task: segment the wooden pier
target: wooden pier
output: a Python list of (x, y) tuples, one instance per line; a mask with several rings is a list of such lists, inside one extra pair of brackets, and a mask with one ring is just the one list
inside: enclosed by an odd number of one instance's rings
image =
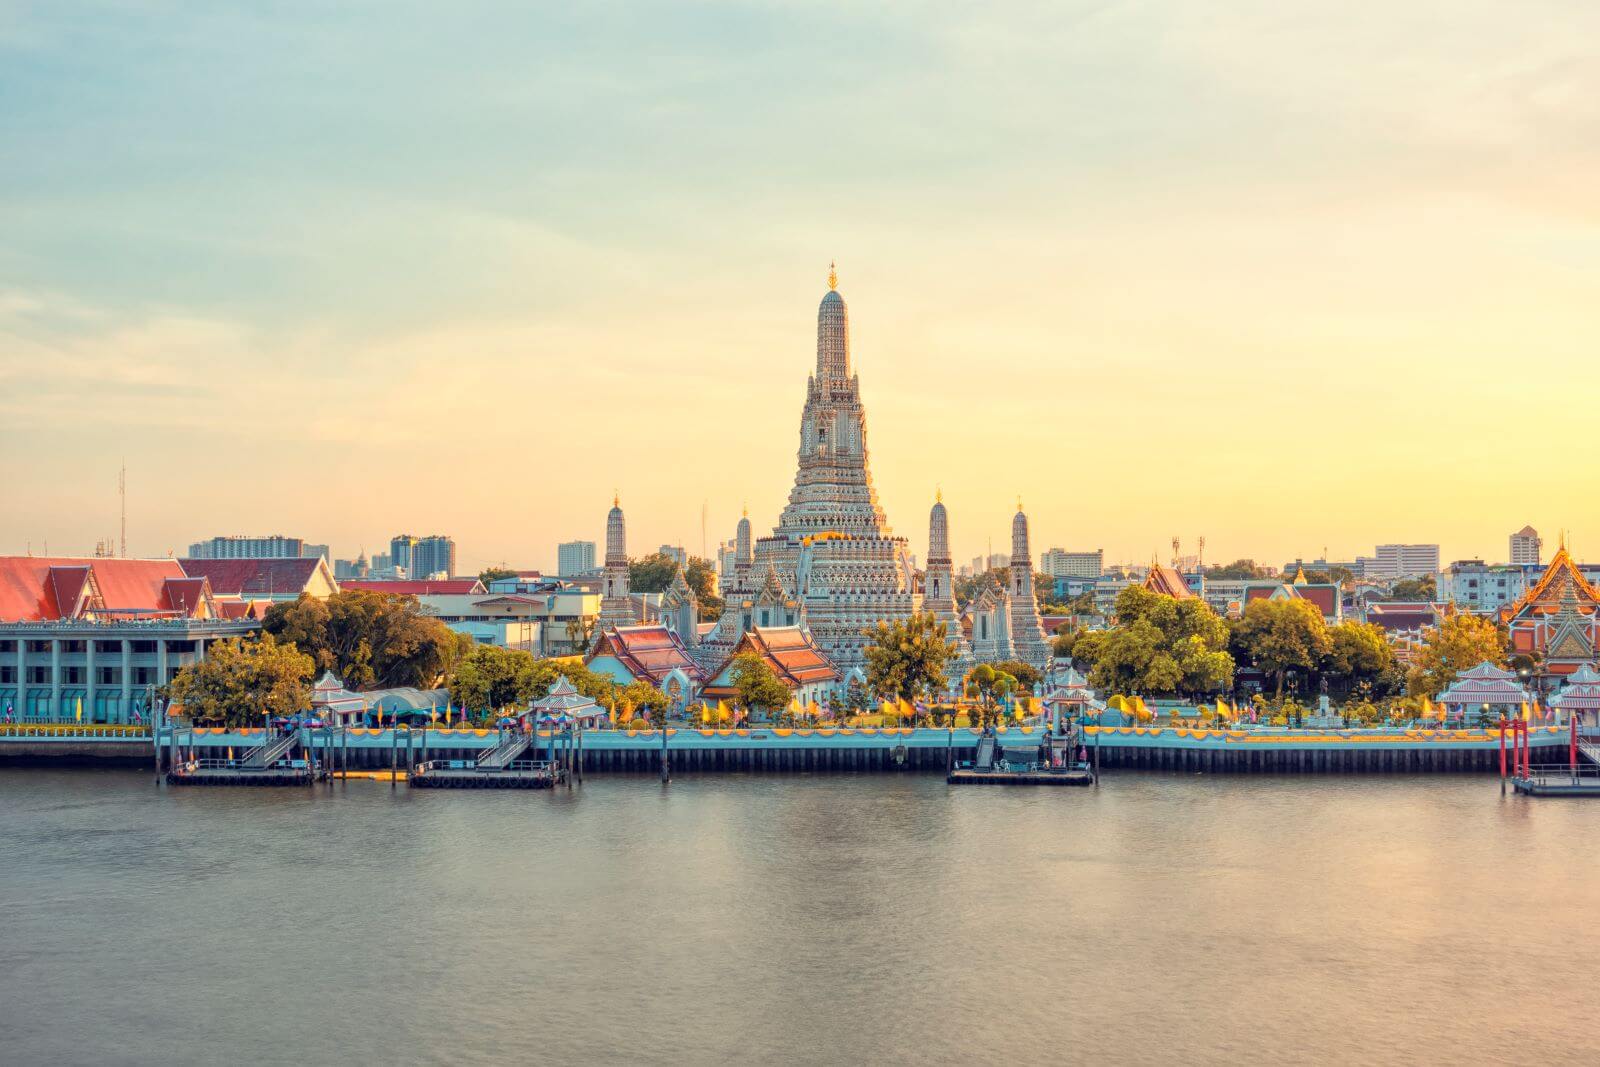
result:
[(1055, 786), (1071, 786), (1086, 787), (1094, 784), (1094, 776), (1090, 767), (1074, 766), (1067, 768), (1048, 768), (1032, 767), (1014, 770), (1002, 769), (981, 770), (974, 768), (958, 768), (947, 774), (947, 783), (953, 785)]
[(481, 761), (453, 760), (436, 760), (423, 763), (414, 768), (407, 779), (409, 785), (422, 788), (457, 789), (550, 789), (566, 780), (566, 772), (560, 764), (539, 760), (518, 760), (499, 766), (484, 766)]

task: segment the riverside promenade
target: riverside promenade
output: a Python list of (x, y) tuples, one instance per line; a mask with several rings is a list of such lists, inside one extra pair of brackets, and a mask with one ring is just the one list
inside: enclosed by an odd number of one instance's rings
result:
[[(1223, 773), (1369, 773), (1498, 772), (1501, 741), (1497, 728), (1461, 730), (1410, 728), (1220, 730), (1163, 726), (1090, 727), (1084, 729), (1081, 743), (1099, 767)], [(664, 747), (674, 772), (814, 772), (924, 770), (944, 772), (948, 758), (969, 759), (980, 734), (968, 728), (792, 728), (706, 729), (684, 727), (659, 730), (587, 730), (571, 750), (581, 772), (657, 773)], [(496, 746), (507, 734), (491, 729), (302, 729), (302, 746), (346, 769), (403, 770), (429, 760), (474, 759)], [(149, 729), (128, 727), (0, 726), (0, 763), (154, 765), (159, 750)], [(160, 750), (167, 761), (174, 750), (195, 758), (226, 758), (263, 744), (263, 730), (179, 727), (162, 729)], [(1536, 762), (1564, 763), (1570, 735), (1565, 727), (1539, 726), (1529, 731)], [(1024, 725), (1005, 728), (998, 735), (1003, 748), (1024, 749), (1038, 746), (1045, 727)], [(541, 730), (534, 750), (551, 745), (550, 732)]]

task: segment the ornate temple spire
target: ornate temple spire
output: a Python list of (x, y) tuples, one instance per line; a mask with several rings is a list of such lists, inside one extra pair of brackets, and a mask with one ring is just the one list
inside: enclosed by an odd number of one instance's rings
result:
[(620, 507), (620, 494), (615, 494), (613, 506), (607, 515), (606, 545), (600, 619), (602, 625), (631, 625), (637, 621), (629, 589), (629, 566), (626, 548), (624, 515)]
[(1021, 506), (1021, 501), (1019, 497), (1017, 512), (1013, 518), (1012, 533), (1012, 565), (1022, 562), (1028, 563), (1031, 569), (1031, 557), (1028, 520)]
[(819, 384), (848, 382), (851, 373), (849, 348), (848, 310), (844, 300), (835, 287), (837, 280), (836, 273), (830, 271), (830, 289), (821, 302), (818, 315), (816, 380)]
[(948, 534), (948, 518), (946, 509), (942, 503), (942, 499), (937, 498), (930, 512), (928, 563), (949, 561), (950, 557)]

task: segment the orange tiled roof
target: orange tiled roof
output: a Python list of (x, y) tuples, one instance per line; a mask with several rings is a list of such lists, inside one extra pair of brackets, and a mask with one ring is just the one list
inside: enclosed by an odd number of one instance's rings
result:
[(1178, 599), (1188, 599), (1194, 596), (1181, 574), (1171, 567), (1154, 562), (1143, 583), (1146, 590)]
[(173, 613), (163, 589), (169, 579), (184, 579), (184, 572), (175, 559), (143, 560), (117, 558), (48, 557), (0, 557), (0, 621), (44, 621), (77, 617), (87, 613), (101, 615)]
[(1560, 601), (1569, 583), (1575, 592), (1580, 613), (1592, 614), (1600, 604), (1600, 590), (1584, 578), (1572, 559), (1564, 544), (1554, 556), (1541, 578), (1516, 601), (1501, 608), (1498, 614), (1499, 621), (1507, 622), (1526, 614), (1552, 614), (1559, 610)]
[(586, 665), (599, 655), (608, 654), (615, 656), (635, 676), (658, 686), (675, 668), (698, 682), (703, 679), (703, 673), (690, 657), (678, 636), (664, 625), (638, 626), (608, 627), (602, 630), (593, 650), (585, 660)]

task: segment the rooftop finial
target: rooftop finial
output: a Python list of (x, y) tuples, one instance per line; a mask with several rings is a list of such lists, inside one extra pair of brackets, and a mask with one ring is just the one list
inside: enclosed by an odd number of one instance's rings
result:
[(836, 265), (834, 261), (830, 261), (830, 267), (828, 281), (830, 290), (837, 290), (837, 276)]
[(748, 507), (747, 502), (742, 506), (742, 517), (748, 517)]
[(620, 494), (618, 490), (614, 489), (614, 498), (613, 503), (614, 507), (620, 507)]
[(1019, 513), (1024, 510), (1022, 496), (1021, 498), (1020, 493), (1017, 498), (1017, 510)]
[(936, 503), (942, 503), (942, 487), (936, 487)]

